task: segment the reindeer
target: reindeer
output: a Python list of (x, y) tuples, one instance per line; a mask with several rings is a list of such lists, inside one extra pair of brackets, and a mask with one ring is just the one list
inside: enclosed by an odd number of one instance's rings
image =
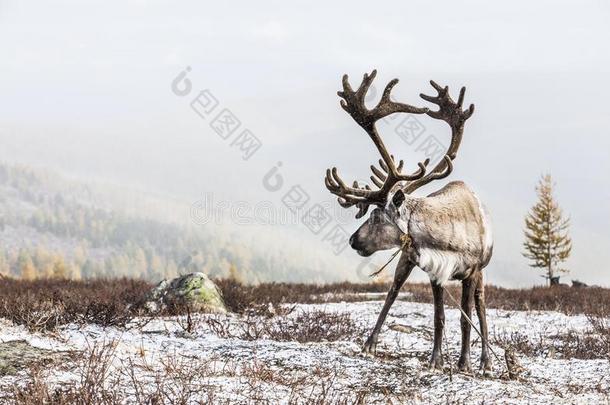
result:
[[(400, 248), (401, 254), (392, 284), (375, 326), (363, 348), (363, 353), (375, 355), (378, 336), (387, 315), (401, 288), (416, 265), (429, 274), (434, 299), (434, 344), (429, 366), (442, 370), (443, 359), (441, 346), (445, 319), (444, 314), (443, 287), (450, 280), (462, 280), (461, 352), (457, 367), (462, 371), (471, 372), (470, 353), (470, 324), (464, 313), (470, 317), (474, 300), (482, 336), (481, 368), (491, 369), (491, 359), (488, 352), (488, 337), (482, 271), (491, 258), (493, 242), (489, 217), (486, 210), (476, 196), (463, 182), (455, 181), (425, 197), (411, 196), (413, 192), (432, 181), (446, 178), (453, 171), (453, 163), (461, 142), (465, 122), (474, 113), (474, 104), (462, 111), (465, 89), (461, 89), (457, 102), (450, 97), (448, 87), (442, 87), (433, 81), (429, 82), (438, 94), (434, 96), (420, 94), (421, 98), (438, 106), (438, 112), (393, 101), (390, 93), (399, 80), (395, 79), (388, 83), (377, 105), (372, 110), (365, 107), (365, 96), (376, 75), (375, 69), (371, 74), (365, 74), (359, 88), (355, 91), (351, 88), (347, 75), (343, 75), (343, 90), (336, 93), (342, 98), (341, 106), (371, 138), (381, 156), (378, 167), (371, 165), (373, 174), (370, 178), (377, 189), (354, 182), (350, 188), (339, 176), (336, 167), (326, 171), (325, 184), (328, 190), (337, 196), (339, 204), (346, 208), (355, 206), (359, 209), (355, 218), (363, 218), (371, 205), (375, 206), (368, 219), (351, 237), (349, 243), (361, 256), (369, 256), (380, 250)], [(451, 129), (451, 141), (444, 157), (433, 169), (428, 170), (429, 159), (418, 163), (418, 169), (412, 173), (403, 173), (403, 159), (396, 163), (394, 156), (389, 154), (376, 128), (376, 121), (395, 113), (424, 114), (447, 123)]]

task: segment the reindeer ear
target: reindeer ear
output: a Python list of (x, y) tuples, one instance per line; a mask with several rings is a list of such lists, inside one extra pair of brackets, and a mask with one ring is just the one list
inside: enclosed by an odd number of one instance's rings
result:
[(406, 198), (404, 193), (400, 188), (394, 195), (392, 199), (392, 201), (396, 208), (398, 208), (402, 205)]

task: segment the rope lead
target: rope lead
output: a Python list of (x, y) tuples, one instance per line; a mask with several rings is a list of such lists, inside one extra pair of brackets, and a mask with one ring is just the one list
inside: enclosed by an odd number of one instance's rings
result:
[(388, 261), (378, 270), (370, 274), (369, 277), (373, 278), (380, 274), (394, 259), (398, 254), (406, 248), (410, 247), (411, 242), (411, 238), (406, 234), (402, 234), (401, 237), (402, 244), (400, 248), (395, 252), (392, 255)]

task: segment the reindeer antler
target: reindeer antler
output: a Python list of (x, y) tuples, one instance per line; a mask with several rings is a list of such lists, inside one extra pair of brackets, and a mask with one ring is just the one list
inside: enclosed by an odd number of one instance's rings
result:
[(381, 170), (371, 165), (372, 173), (371, 180), (379, 189), (374, 191), (368, 186), (360, 187), (356, 181), (351, 187), (347, 186), (339, 176), (335, 167), (327, 169), (325, 183), (328, 190), (339, 197), (338, 201), (340, 205), (347, 208), (356, 205), (360, 208), (356, 216), (358, 218), (364, 216), (371, 204), (383, 205), (389, 192), (396, 183), (403, 181), (415, 181), (425, 176), (428, 161), (418, 163), (419, 169), (411, 174), (401, 174), (404, 163), (401, 159), (397, 167), (394, 157), (388, 153), (387, 149), (378, 133), (375, 125), (378, 120), (394, 113), (410, 113), (421, 114), (430, 112), (427, 108), (420, 108), (405, 104), (392, 101), (390, 97), (393, 87), (398, 83), (398, 79), (394, 79), (387, 84), (378, 105), (369, 111), (365, 105), (365, 96), (372, 82), (376, 76), (376, 69), (370, 74), (365, 74), (359, 87), (355, 92), (350, 85), (346, 74), (342, 77), (343, 90), (336, 93), (342, 98), (341, 103), (342, 108), (365, 130), (377, 148), (382, 158), (379, 162)]
[(466, 87), (461, 88), (457, 103), (453, 101), (449, 94), (448, 86), (442, 87), (435, 82), (431, 80), (430, 83), (438, 93), (435, 97), (422, 94), (419, 96), (423, 99), (439, 106), (439, 111), (428, 111), (426, 114), (433, 118), (445, 121), (451, 128), (451, 143), (443, 159), (426, 175), (413, 181), (406, 186), (404, 191), (409, 194), (434, 180), (445, 178), (452, 172), (453, 168), (452, 162), (455, 158), (461, 142), (465, 121), (473, 115), (474, 111), (474, 104), (471, 104), (468, 109), (462, 110)]

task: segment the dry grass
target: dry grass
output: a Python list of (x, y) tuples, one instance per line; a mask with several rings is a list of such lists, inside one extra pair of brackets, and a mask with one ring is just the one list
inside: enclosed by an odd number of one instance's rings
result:
[(104, 326), (123, 326), (131, 320), (137, 313), (137, 305), (151, 285), (141, 280), (125, 279), (78, 281), (59, 279), (45, 279), (29, 281), (6, 278), (1, 278), (0, 283), (0, 318), (8, 319), (19, 325), (24, 325), (31, 330), (51, 330), (60, 325), (71, 323), (92, 323)]
[(223, 338), (236, 338), (241, 340), (252, 341), (262, 339), (266, 339), (278, 341), (296, 341), (301, 343), (316, 342), (331, 342), (345, 340), (361, 339), (365, 332), (352, 318), (349, 313), (332, 313), (318, 310), (301, 312), (295, 316), (266, 318), (250, 314), (245, 315), (236, 326), (228, 318), (223, 316), (208, 317), (204, 319), (205, 326), (217, 335)]
[[(30, 378), (25, 385), (18, 385), (14, 389), (10, 398), (17, 404), (55, 404), (59, 405), (78, 404), (112, 404), (119, 403), (118, 392), (112, 389), (118, 387), (118, 379), (111, 380), (112, 362), (115, 357), (116, 341), (93, 345), (81, 358), (77, 365), (76, 373), (79, 377), (79, 380), (68, 385), (54, 387), (46, 380), (43, 369), (37, 366), (32, 367), (29, 372)], [(10, 401), (9, 397), (2, 399)]]
[(215, 281), (222, 291), (227, 305), (233, 312), (241, 313), (264, 306), (259, 310), (263, 311), (271, 304), (276, 307), (280, 304), (297, 303), (317, 303), (356, 300), (362, 300), (361, 296), (356, 298), (353, 294), (369, 292), (386, 292), (389, 286), (382, 283), (354, 283), (346, 282), (326, 284), (282, 283), (263, 283), (256, 285), (245, 285), (232, 279), (219, 279)]
[[(536, 287), (525, 289), (511, 289), (487, 285), (485, 289), (487, 307), (496, 309), (526, 311), (533, 310), (546, 310), (562, 312), (568, 315), (598, 313), (602, 312), (610, 315), (610, 289), (598, 287), (575, 288), (567, 286), (541, 287)], [(412, 293), (411, 297), (405, 298), (411, 301), (432, 303), (432, 292), (430, 286), (426, 283), (413, 283), (404, 285), (403, 290)], [(462, 288), (456, 284), (448, 287), (453, 297), (460, 297)]]
[[(223, 292), (227, 304), (232, 311), (240, 313), (257, 308), (264, 312), (270, 304), (276, 307), (280, 304), (301, 303), (313, 303), (362, 301), (361, 293), (384, 293), (389, 290), (391, 284), (377, 283), (352, 283), (346, 282), (320, 285), (312, 284), (264, 283), (254, 286), (245, 286), (231, 279), (216, 280)], [(610, 289), (598, 287), (589, 287), (577, 288), (565, 286), (543, 287), (536, 287), (525, 289), (510, 289), (487, 285), (485, 290), (487, 307), (506, 310), (543, 310), (558, 311), (568, 315), (581, 314), (605, 314), (610, 317)], [(401, 299), (414, 302), (432, 303), (432, 292), (429, 283), (406, 283), (402, 290), (411, 293)], [(457, 283), (447, 287), (455, 298), (461, 296), (461, 288)], [(453, 305), (448, 300), (446, 305)]]
[[(140, 304), (152, 285), (142, 280), (124, 279), (101, 279), (82, 281), (51, 279), (29, 281), (6, 278), (0, 278), (0, 318), (5, 318), (34, 330), (52, 330), (58, 326), (69, 323), (94, 323), (103, 326), (124, 326), (140, 313)], [(226, 304), (231, 311), (242, 314), (249, 313), (271, 317), (286, 310), (285, 304), (296, 303), (316, 303), (363, 300), (360, 293), (385, 292), (390, 286), (382, 283), (371, 283), (359, 284), (346, 282), (320, 285), (292, 283), (264, 283), (257, 285), (245, 285), (230, 279), (215, 280), (223, 292)], [(486, 286), (486, 298), (488, 307), (509, 310), (554, 310), (569, 314), (610, 314), (610, 289), (594, 287), (578, 288), (559, 286), (551, 288), (539, 287), (528, 289), (509, 289)], [(406, 284), (403, 290), (412, 293), (403, 299), (416, 302), (432, 302), (431, 288), (425, 283)], [(164, 315), (187, 314), (187, 308), (175, 306), (165, 311)], [(460, 295), (459, 286), (450, 286), (451, 293), (456, 297)]]
[[(95, 404), (110, 405), (126, 403), (151, 404), (191, 404), (276, 403), (269, 396), (269, 385), (273, 384), (273, 393), (281, 392), (283, 399), (290, 404), (364, 404), (369, 394), (362, 391), (347, 390), (338, 384), (339, 369), (319, 367), (303, 374), (288, 373), (259, 361), (243, 364), (217, 357), (195, 359), (176, 355), (165, 357), (154, 365), (141, 358), (120, 359), (115, 353), (116, 341), (93, 346), (85, 353), (77, 367), (78, 380), (62, 385), (54, 385), (41, 368), (30, 369), (30, 379), (24, 384), (18, 384), (9, 395), (0, 398), (1, 403), (25, 405), (45, 404), (66, 405), (71, 404), (82, 405)], [(229, 398), (221, 396), (224, 389), (219, 378), (239, 384), (240, 389)], [(388, 400), (396, 399), (388, 396)]]
[[(115, 404), (129, 402), (152, 404), (222, 403), (266, 403), (270, 385), (289, 403), (336, 404), (369, 403), (372, 395), (387, 395), (384, 402), (399, 403), (413, 398), (397, 397), (393, 387), (377, 387), (364, 381), (365, 390), (340, 386), (341, 371), (325, 365), (305, 374), (292, 373), (258, 361), (245, 364), (221, 358), (194, 359), (174, 355), (152, 365), (147, 363), (145, 357), (118, 356), (115, 352), (117, 341), (94, 345), (76, 360), (76, 380), (56, 385), (47, 369), (34, 364), (25, 383), (16, 384), (12, 392), (0, 399), (0, 403), (29, 404)], [(190, 313), (186, 308), (171, 308), (168, 314), (184, 314), (177, 320), (186, 333), (195, 333), (201, 328), (208, 328), (222, 337), (248, 340), (269, 339), (279, 341), (318, 342), (362, 339), (366, 334), (349, 314), (318, 311), (291, 312), (291, 303), (314, 303), (361, 299), (356, 294), (366, 292), (385, 292), (388, 286), (379, 283), (361, 284), (341, 283), (325, 285), (270, 283), (247, 287), (232, 280), (217, 280), (230, 309), (240, 314), (238, 322), (231, 323), (231, 317), (210, 315), (202, 316)], [(104, 326), (124, 326), (139, 314), (139, 304), (152, 285), (142, 281), (124, 280), (69, 281), (65, 280), (24, 281), (0, 279), (0, 316), (34, 330), (50, 330), (67, 323), (94, 323)], [(554, 336), (543, 336), (533, 341), (520, 334), (493, 336), (497, 345), (514, 349), (520, 355), (585, 359), (610, 358), (610, 330), (607, 320), (609, 314), (610, 290), (599, 288), (574, 288), (560, 287), (516, 290), (487, 287), (488, 307), (510, 310), (555, 310), (570, 314), (588, 314), (590, 331), (575, 333), (571, 331)], [(411, 292), (405, 299), (421, 302), (431, 302), (431, 292), (428, 284), (407, 284), (403, 290)], [(223, 397), (223, 388), (217, 381), (229, 378), (241, 387), (232, 398)], [(414, 387), (423, 383), (409, 380), (420, 377), (405, 375), (400, 387)], [(459, 296), (458, 288), (453, 286), (452, 295)], [(68, 367), (73, 371), (75, 366), (72, 362)]]

